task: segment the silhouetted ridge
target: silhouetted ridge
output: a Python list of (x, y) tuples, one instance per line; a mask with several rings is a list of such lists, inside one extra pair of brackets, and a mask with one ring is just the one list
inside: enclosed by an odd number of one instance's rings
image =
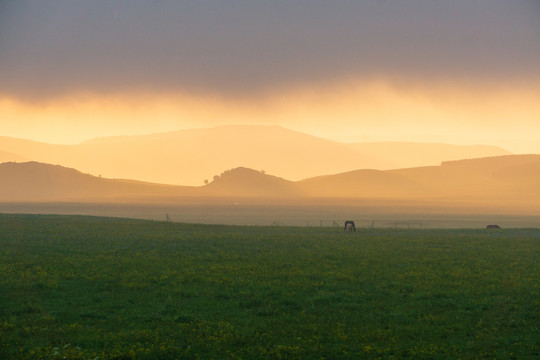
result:
[(209, 189), (224, 194), (251, 195), (268, 196), (275, 195), (280, 196), (293, 194), (297, 193), (297, 187), (295, 183), (276, 176), (264, 174), (264, 171), (258, 171), (243, 167), (240, 167), (223, 172), (220, 176), (216, 176), (213, 182), (208, 185)]
[(82, 173), (77, 170), (61, 166), (32, 162), (19, 163), (9, 162), (0, 164), (0, 199), (7, 201), (53, 201), (84, 200), (127, 197), (137, 197), (167, 195), (177, 195), (182, 193), (184, 187), (154, 184), (125, 180), (106, 179)]
[(231, 169), (214, 178), (207, 186), (187, 187), (155, 184), (124, 180), (112, 180), (81, 173), (74, 169), (34, 162), (0, 164), (0, 201), (97, 201), (101, 199), (129, 198), (136, 202), (145, 199), (165, 199), (176, 202), (181, 196), (214, 196), (296, 198), (307, 197), (420, 200), (475, 203), (522, 206), (526, 204), (528, 208), (539, 208), (540, 198), (540, 155), (520, 155), (466, 160), (446, 163), (441, 166), (433, 166), (383, 171), (367, 169), (316, 177), (294, 182), (245, 167)]
[(29, 161), (28, 159), (24, 157), (17, 154), (5, 151), (0, 150), (0, 163), (9, 162), (25, 162)]
[(446, 161), (442, 162), (441, 166), (475, 166), (482, 167), (499, 168), (509, 166), (516, 166), (521, 165), (532, 164), (540, 161), (540, 155), (532, 154), (527, 154), (523, 155), (512, 155), (496, 156), (479, 158), (469, 159), (456, 160), (452, 161)]
[(264, 169), (268, 172), (295, 181), (312, 177), (345, 172), (360, 169), (394, 169), (417, 166), (440, 165), (441, 161), (497, 155), (507, 155), (509, 151), (491, 146), (465, 146), (438, 144), (394, 143), (375, 143), (347, 144), (329, 140), (276, 126), (230, 125), (211, 128), (182, 130), (155, 134), (98, 138), (74, 145), (55, 145), (0, 136), (0, 150), (18, 155), (23, 158), (7, 158), (6, 161), (19, 161), (27, 159), (44, 163), (51, 163), (78, 169), (85, 173), (100, 174), (108, 178), (127, 178), (156, 183), (201, 186), (209, 175), (218, 174), (225, 169), (233, 168), (239, 165), (254, 169)]
[(322, 196), (333, 197), (331, 196), (348, 197), (379, 198), (394, 198), (411, 197), (420, 193), (420, 188), (417, 183), (400, 175), (385, 171), (368, 169), (357, 170), (339, 174), (317, 177), (304, 180), (298, 183), (306, 193), (315, 194)]

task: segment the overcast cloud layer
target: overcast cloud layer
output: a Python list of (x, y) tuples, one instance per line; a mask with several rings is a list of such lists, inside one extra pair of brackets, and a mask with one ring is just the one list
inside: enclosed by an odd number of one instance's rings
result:
[(281, 90), (286, 88), (353, 80), (415, 81), (421, 83), (436, 81), (494, 82), (524, 84), (540, 82), (540, 5), (537, 0), (491, 0), (325, 1), (308, 0), (263, 2), (242, 0), (217, 1), (79, 0), (2, 0), (0, 6), (0, 94), (28, 100), (49, 98), (79, 92), (99, 93), (158, 92), (210, 93), (222, 96), (241, 96)]

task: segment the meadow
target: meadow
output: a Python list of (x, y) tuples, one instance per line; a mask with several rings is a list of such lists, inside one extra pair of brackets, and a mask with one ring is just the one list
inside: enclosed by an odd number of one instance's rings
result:
[(341, 228), (236, 226), (205, 225), (83, 216), (21, 215), (0, 215), (0, 358), (5, 359), (538, 359), (540, 353), (540, 229), (360, 229), (355, 233), (344, 233)]

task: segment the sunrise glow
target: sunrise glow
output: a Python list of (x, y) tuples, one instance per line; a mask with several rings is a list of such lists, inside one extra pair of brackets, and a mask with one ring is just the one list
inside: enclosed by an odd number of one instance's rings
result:
[(136, 135), (232, 124), (278, 125), (326, 138), (347, 142), (404, 141), (453, 143), (458, 144), (487, 144), (500, 146), (517, 153), (531, 153), (540, 151), (536, 136), (540, 129), (540, 104), (537, 100), (537, 88), (503, 88), (434, 86), (430, 88), (398, 88), (384, 83), (362, 84), (357, 83), (320, 88), (298, 89), (260, 97), (226, 98), (194, 96), (178, 94), (75, 95), (34, 102), (27, 102), (5, 97), (0, 102), (0, 112), (4, 120), (2, 135), (60, 144), (72, 144), (97, 137), (120, 135)]

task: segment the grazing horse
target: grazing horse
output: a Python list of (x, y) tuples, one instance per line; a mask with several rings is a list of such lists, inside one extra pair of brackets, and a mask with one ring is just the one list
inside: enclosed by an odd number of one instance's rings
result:
[(494, 224), (489, 224), (491, 225), (487, 225), (486, 228), (489, 229), (500, 229), (502, 228), (498, 225)]
[(356, 231), (356, 229), (354, 221), (350, 220), (346, 220), (348, 221), (345, 221), (344, 230), (345, 231), (349, 232)]

